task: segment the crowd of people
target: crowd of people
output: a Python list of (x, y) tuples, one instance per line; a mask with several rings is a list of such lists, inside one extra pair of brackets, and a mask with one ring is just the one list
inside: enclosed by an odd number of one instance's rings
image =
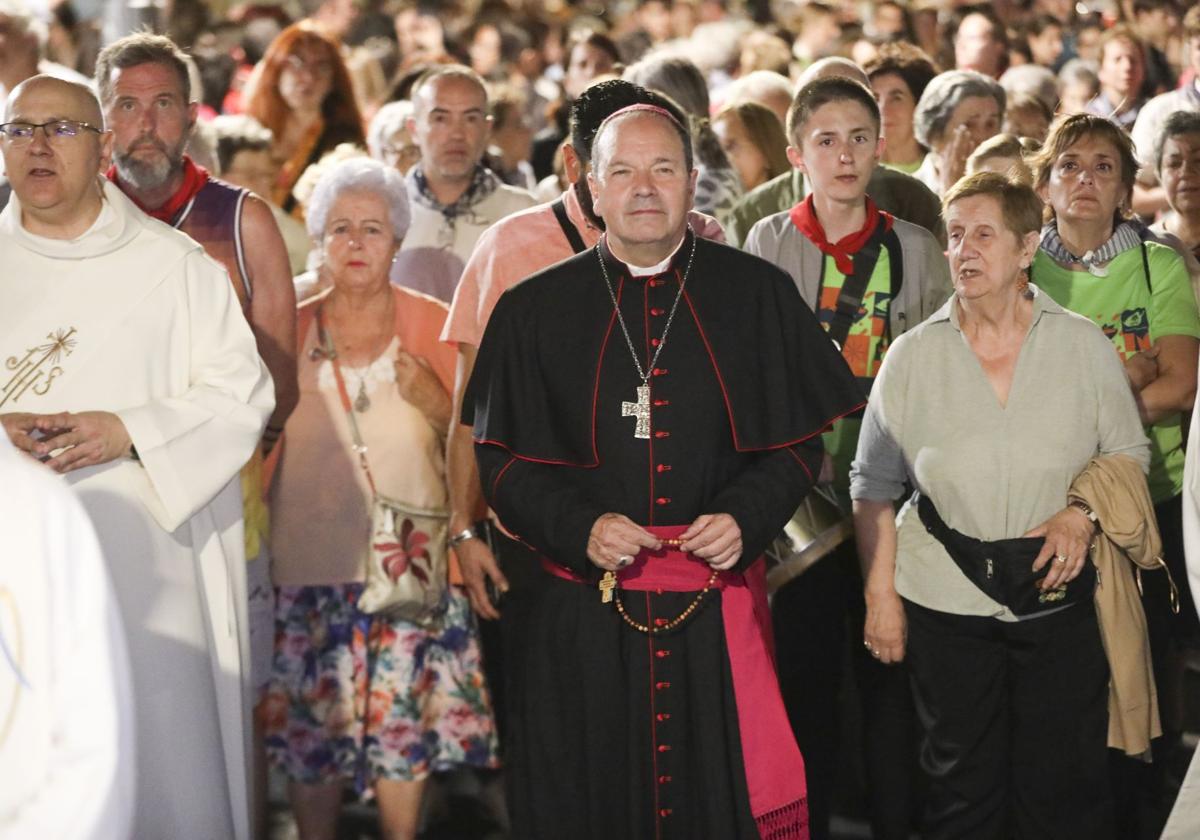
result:
[[(1182, 838), (1200, 835), (1200, 768), (1183, 733), (1200, 704), (1188, 676), (1200, 652), (1200, 454), (1200, 307), (1200, 7), (1168, 0), (1008, 0), (979, 6), (948, 0), (631, 0), (614, 4), (504, 0), (177, 0), (164, 6), (71, 0), (0, 0), (0, 423), (0, 838), (267, 839), (274, 773), (301, 840), (334, 840), (348, 802), (369, 802), (383, 838), (414, 840), (437, 819), (444, 788), (466, 787), (481, 813), (471, 836), (520, 840), (831, 838), (836, 814), (863, 818), (875, 838)], [(819, 497), (839, 527), (799, 544)]]

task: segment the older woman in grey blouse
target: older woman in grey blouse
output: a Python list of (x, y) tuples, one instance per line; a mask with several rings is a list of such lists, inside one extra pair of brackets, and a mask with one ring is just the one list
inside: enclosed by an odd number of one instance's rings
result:
[(1006, 93), (999, 83), (975, 71), (953, 70), (939, 74), (925, 88), (914, 113), (914, 132), (918, 142), (930, 150), (923, 164), (913, 175), (940, 196), (964, 175), (968, 156), (979, 144), (1000, 132), (1006, 104)]
[[(885, 664), (907, 658), (926, 735), (921, 760), (932, 781), (924, 837), (1104, 838), (1112, 835), (1106, 763), (1108, 669), (1090, 596), (1095, 576), (1087, 562), (1094, 523), (1067, 500), (1070, 484), (1096, 454), (1123, 454), (1148, 464), (1148, 445), (1120, 362), (1101, 330), (1028, 284), (1026, 272), (1038, 247), (1041, 207), (1033, 191), (993, 173), (979, 173), (957, 183), (943, 201), (955, 293), (941, 310), (894, 342), (874, 384), (850, 478), (857, 534), (866, 583), (865, 644)], [(1022, 606), (986, 587), (994, 573), (1028, 576)], [(986, 551), (986, 577), (964, 561), (963, 539)], [(893, 505), (909, 483), (918, 491), (895, 518)]]

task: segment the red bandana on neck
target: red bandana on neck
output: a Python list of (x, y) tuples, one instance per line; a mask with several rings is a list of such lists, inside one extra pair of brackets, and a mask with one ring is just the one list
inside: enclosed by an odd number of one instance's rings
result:
[(210, 176), (207, 170), (197, 164), (186, 154), (183, 159), (183, 178), (180, 188), (163, 205), (156, 209), (147, 208), (120, 183), (115, 165), (111, 167), (106, 174), (109, 180), (118, 185), (133, 202), (147, 214), (168, 224), (173, 224), (176, 215), (200, 190), (208, 181)]
[(823, 227), (817, 217), (811, 192), (804, 200), (793, 207), (790, 212), (790, 218), (798, 230), (817, 246), (822, 253), (833, 257), (838, 271), (845, 276), (853, 275), (853, 257), (873, 236), (880, 221), (883, 221), (885, 231), (890, 230), (893, 223), (893, 216), (889, 213), (880, 211), (869, 196), (865, 197), (866, 209), (866, 219), (863, 227), (858, 231), (849, 235), (834, 243), (828, 241)]

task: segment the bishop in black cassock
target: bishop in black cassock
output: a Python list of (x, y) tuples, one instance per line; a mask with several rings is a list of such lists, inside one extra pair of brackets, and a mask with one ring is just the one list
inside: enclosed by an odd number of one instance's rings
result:
[[(527, 840), (747, 840), (807, 838), (803, 767), (775, 682), (761, 555), (813, 485), (822, 461), (820, 434), (833, 420), (862, 406), (862, 397), (850, 372), (785, 273), (763, 260), (683, 231), (674, 255), (658, 273), (638, 277), (602, 243), (525, 281), (502, 296), (489, 322), (464, 400), (463, 422), (473, 423), (483, 490), (507, 531), (537, 550), (551, 579), (537, 597), (510, 666), (518, 668), (507, 759), (514, 836)], [(606, 596), (598, 586), (605, 571), (588, 558), (589, 537), (599, 518), (621, 513), (665, 541), (617, 571), (618, 590)], [(667, 543), (703, 514), (729, 513), (741, 530), (741, 560), (722, 573)], [(638, 408), (639, 375), (629, 343), (649, 377), (648, 398)]]

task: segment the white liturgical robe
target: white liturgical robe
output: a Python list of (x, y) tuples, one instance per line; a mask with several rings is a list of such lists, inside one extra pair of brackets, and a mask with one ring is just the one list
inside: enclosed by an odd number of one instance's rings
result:
[(51, 838), (58, 840), (130, 840), (134, 797), (133, 710), (127, 656), (117, 606), (94, 531), (79, 502), (60, 478), (17, 451), (0, 431), (0, 761), (0, 840)]
[(249, 837), (247, 766), (250, 727), (248, 670), (241, 661), (246, 608), (239, 471), (250, 457), (273, 406), (272, 384), (224, 269), (188, 237), (143, 214), (112, 183), (104, 182), (104, 206), (92, 228), (77, 239), (62, 242), (32, 235), (21, 226), (21, 204), (15, 195), (0, 217), (0, 413), (103, 410), (116, 413), (125, 424), (141, 462), (125, 458), (66, 474), (96, 528), (118, 599), (129, 648), (137, 713), (137, 799), (133, 836), (150, 840), (242, 840)]

